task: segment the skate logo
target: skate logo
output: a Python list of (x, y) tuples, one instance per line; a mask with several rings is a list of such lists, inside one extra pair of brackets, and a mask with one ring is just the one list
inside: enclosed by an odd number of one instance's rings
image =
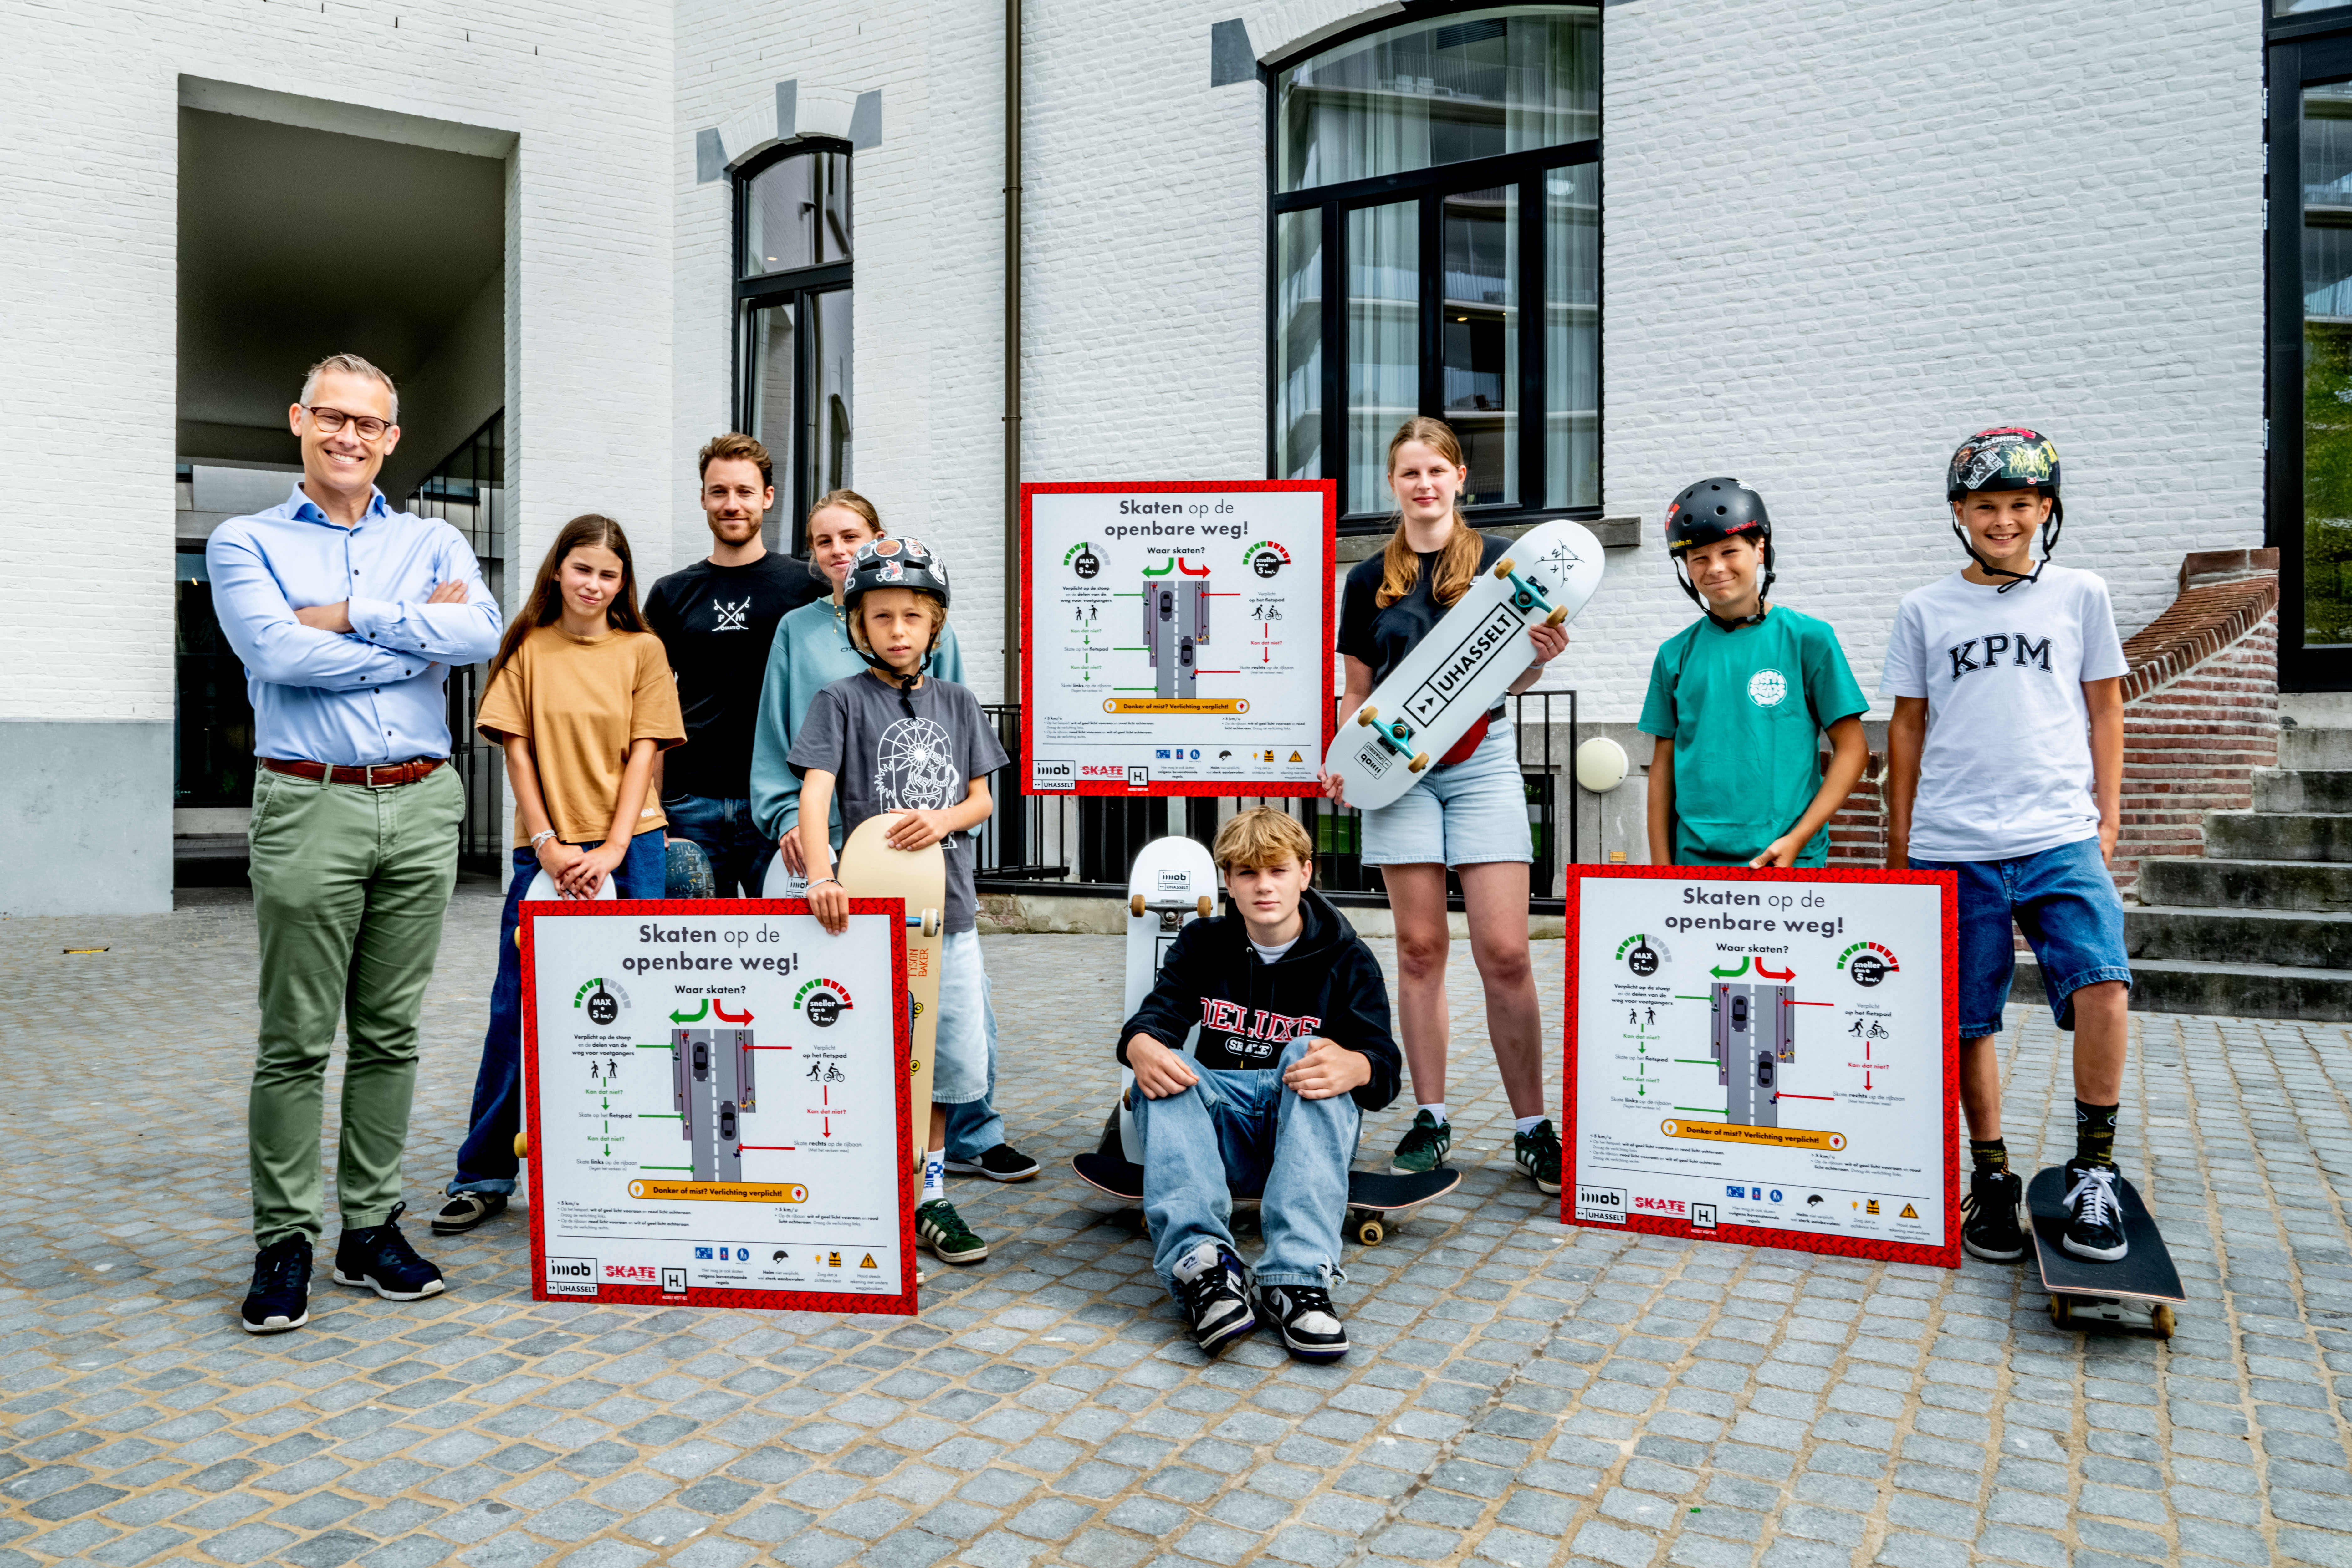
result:
[(1222, 1032), (1227, 1036), (1227, 1049), (1238, 1057), (1271, 1058), (1280, 1047), (1312, 1032), (1321, 1022), (1316, 1016), (1286, 1016), (1247, 1007), (1227, 999), (1206, 999), (1203, 1005), (1202, 1030)]
[(2021, 633), (2012, 634), (1988, 634), (1948, 648), (1952, 680), (1957, 681), (1968, 673), (1992, 668), (2007, 655), (2011, 667), (2029, 667), (2051, 673), (2051, 639), (2047, 635), (2037, 643)]
[(1776, 668), (1767, 668), (1753, 672), (1747, 684), (1747, 695), (1757, 707), (1767, 709), (1777, 707), (1789, 694), (1789, 683), (1785, 676)]
[(1626, 1190), (1591, 1185), (1580, 1183), (1576, 1192), (1575, 1215), (1578, 1219), (1616, 1224), (1625, 1224), (1628, 1208)]
[(556, 1295), (594, 1295), (598, 1292), (597, 1262), (593, 1258), (550, 1257), (547, 1260), (544, 1279), (547, 1293)]
[(1634, 1212), (1679, 1218), (1687, 1217), (1688, 1207), (1683, 1199), (1643, 1196), (1636, 1196), (1633, 1200)]
[(658, 1276), (656, 1268), (651, 1266), (614, 1264), (604, 1267), (604, 1279), (608, 1281), (651, 1284), (657, 1281)]

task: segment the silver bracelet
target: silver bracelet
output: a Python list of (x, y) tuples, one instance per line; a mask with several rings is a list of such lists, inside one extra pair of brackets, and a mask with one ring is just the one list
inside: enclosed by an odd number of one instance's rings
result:
[(533, 835), (530, 842), (530, 847), (535, 853), (543, 842), (557, 836), (555, 829), (549, 828)]
[(839, 886), (843, 886), (836, 877), (828, 876), (805, 884), (804, 891), (814, 891), (816, 888), (829, 884)]

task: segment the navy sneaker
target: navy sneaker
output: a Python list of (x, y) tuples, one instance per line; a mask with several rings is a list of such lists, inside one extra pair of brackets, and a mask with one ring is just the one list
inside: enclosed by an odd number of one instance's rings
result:
[(371, 1227), (345, 1228), (339, 1240), (332, 1278), (340, 1284), (373, 1289), (383, 1300), (409, 1302), (441, 1293), (446, 1289), (440, 1269), (416, 1254), (396, 1225), (406, 1205), (398, 1203), (383, 1224)]
[(1255, 1327), (1255, 1317), (1249, 1301), (1247, 1271), (1234, 1253), (1212, 1238), (1197, 1242), (1171, 1269), (1187, 1322), (1197, 1345), (1209, 1355), (1214, 1356)]
[(2071, 1215), (2061, 1242), (2070, 1254), (2090, 1260), (2112, 1263), (2128, 1253), (2118, 1198), (2114, 1184), (2119, 1173), (2112, 1164), (2083, 1164), (2070, 1160), (2063, 1169), (2068, 1186), (2066, 1203)]
[(312, 1243), (310, 1237), (299, 1234), (257, 1250), (252, 1284), (241, 1310), (241, 1325), (248, 1333), (262, 1334), (288, 1331), (308, 1323), (308, 1291), (312, 1264)]

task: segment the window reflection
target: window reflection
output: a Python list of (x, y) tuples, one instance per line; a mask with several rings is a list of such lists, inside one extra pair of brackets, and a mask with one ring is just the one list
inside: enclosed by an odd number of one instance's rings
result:
[(1517, 192), (1508, 186), (1448, 195), (1443, 200), (1443, 416), (1460, 436), (1470, 473), (1461, 499), (1464, 506), (1517, 502), (1517, 498), (1518, 352)]
[(845, 260), (851, 258), (848, 154), (819, 151), (789, 157), (767, 168), (749, 182), (744, 196), (740, 261), (741, 276), (754, 277)]
[(2306, 89), (2303, 93), (2302, 135), (2304, 337), (2304, 647), (2352, 644), (2352, 83)]

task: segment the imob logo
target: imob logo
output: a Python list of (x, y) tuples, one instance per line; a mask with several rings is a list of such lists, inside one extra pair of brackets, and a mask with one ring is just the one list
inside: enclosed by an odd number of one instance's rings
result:
[(840, 1014), (853, 1006), (850, 994), (843, 984), (828, 978), (819, 977), (807, 982), (795, 994), (793, 1005), (795, 1010), (802, 1011), (809, 1023), (816, 1027), (830, 1027), (837, 1021)]
[(630, 998), (620, 985), (598, 976), (586, 981), (576, 990), (572, 1005), (576, 1008), (583, 1008), (591, 1021), (600, 1026), (606, 1026), (616, 1021), (630, 1005)]

